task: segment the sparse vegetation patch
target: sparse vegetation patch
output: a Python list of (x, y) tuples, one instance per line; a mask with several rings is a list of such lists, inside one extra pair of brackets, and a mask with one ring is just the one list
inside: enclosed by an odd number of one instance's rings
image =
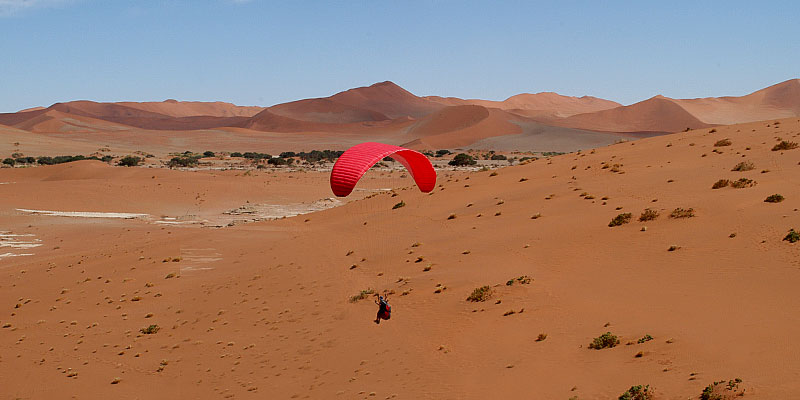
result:
[(778, 203), (783, 201), (784, 199), (784, 197), (782, 195), (778, 194), (774, 194), (769, 196), (764, 200), (764, 202), (773, 203)]
[(730, 184), (730, 180), (726, 179), (720, 179), (712, 185), (712, 189), (717, 189), (729, 186)]
[(620, 343), (620, 341), (618, 337), (610, 332), (607, 332), (593, 339), (592, 343), (588, 344), (590, 349), (598, 349), (610, 348), (614, 347)]
[(532, 278), (526, 275), (522, 275), (522, 276), (508, 280), (506, 283), (507, 286), (512, 286), (515, 282), (521, 284), (529, 284), (532, 282)]
[(794, 229), (790, 229), (790, 230), (787, 235), (783, 238), (784, 241), (788, 241), (791, 243), (795, 243), (799, 241), (800, 241), (800, 233), (796, 232)]
[(757, 182), (751, 179), (745, 178), (741, 178), (736, 181), (731, 182), (731, 186), (734, 188), (745, 188), (754, 186), (758, 183)]
[(652, 400), (653, 398), (649, 385), (637, 385), (633, 386), (627, 390), (618, 397), (618, 400)]
[(483, 302), (492, 297), (493, 291), (490, 286), (486, 285), (476, 288), (475, 288), (471, 294), (467, 297), (466, 301), (477, 302)]
[(143, 334), (153, 334), (157, 333), (160, 329), (161, 328), (157, 325), (153, 324), (145, 328), (141, 328), (140, 331)]
[(719, 147), (728, 146), (732, 145), (732, 142), (728, 139), (721, 139), (714, 143), (714, 147)]
[(639, 218), (639, 221), (643, 222), (647, 221), (654, 220), (659, 216), (659, 212), (658, 211), (653, 209), (647, 208), (642, 213)]
[(676, 208), (670, 213), (669, 217), (674, 219), (681, 218), (688, 218), (693, 217), (695, 216), (693, 208), (684, 209), (682, 208)]
[(732, 171), (746, 171), (753, 170), (755, 167), (753, 163), (749, 161), (744, 161), (737, 164), (733, 167)]
[(774, 151), (787, 150), (795, 149), (799, 146), (796, 142), (782, 141), (777, 144), (770, 150)]
[(632, 217), (632, 213), (622, 213), (613, 218), (609, 223), (608, 226), (611, 227), (619, 226), (623, 224), (629, 223)]
[(370, 289), (363, 290), (358, 294), (351, 297), (349, 300), (351, 303), (355, 303), (361, 300), (363, 300), (374, 294), (375, 292), (373, 289), (369, 288)]
[(745, 390), (738, 387), (742, 380), (736, 377), (735, 379), (726, 381), (716, 381), (706, 387), (700, 395), (700, 400), (730, 400), (744, 395)]

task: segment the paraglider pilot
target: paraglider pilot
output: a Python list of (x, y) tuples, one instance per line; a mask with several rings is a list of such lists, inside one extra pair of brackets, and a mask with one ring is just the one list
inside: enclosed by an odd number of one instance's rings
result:
[(388, 302), (388, 299), (384, 298), (383, 296), (379, 296), (379, 300), (375, 303), (379, 305), (379, 310), (378, 310), (376, 319), (374, 322), (379, 325), (381, 319), (389, 320), (391, 316), (391, 306)]

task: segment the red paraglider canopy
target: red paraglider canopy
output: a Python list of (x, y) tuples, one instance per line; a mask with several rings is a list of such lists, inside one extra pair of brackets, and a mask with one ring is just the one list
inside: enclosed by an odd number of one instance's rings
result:
[(350, 194), (362, 175), (383, 158), (389, 156), (403, 164), (409, 172), (422, 192), (430, 192), (435, 187), (436, 179), (436, 173), (427, 157), (416, 151), (397, 146), (373, 142), (367, 142), (353, 146), (342, 154), (336, 162), (331, 173), (330, 180), (331, 189), (336, 196), (344, 197)]

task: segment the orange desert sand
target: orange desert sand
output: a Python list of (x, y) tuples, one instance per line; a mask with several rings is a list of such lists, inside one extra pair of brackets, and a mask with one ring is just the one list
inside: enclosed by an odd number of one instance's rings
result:
[[(321, 100), (260, 110), (218, 103), (187, 108), (146, 103), (137, 107), (81, 103), (0, 116), (1, 157), (18, 150), (28, 156), (71, 154), (129, 154), (137, 150), (156, 154), (145, 166), (125, 168), (93, 161), (0, 170), (0, 390), (5, 398), (172, 399), (176, 398), (293, 399), (615, 399), (633, 385), (649, 385), (658, 399), (696, 399), (710, 383), (740, 378), (745, 399), (784, 399), (800, 397), (800, 244), (783, 240), (792, 228), (800, 231), (800, 148), (772, 149), (781, 142), (800, 142), (799, 104), (760, 99), (785, 106), (753, 108), (753, 118), (769, 119), (723, 126), (737, 101), (702, 99), (685, 106), (658, 97), (625, 109), (587, 97), (588, 114), (573, 114), (582, 102), (571, 100), (563, 112), (545, 112), (552, 133), (610, 135), (608, 142), (582, 141), (582, 151), (486, 169), (449, 167), (438, 161), (438, 186), (429, 194), (420, 193), (405, 170), (383, 167), (368, 171), (351, 197), (335, 200), (328, 185), (330, 165), (311, 168), (243, 167), (171, 169), (157, 167), (172, 151), (268, 151), (343, 148), (369, 137), (401, 144), (410, 131), (419, 148), (451, 148), (496, 138), (498, 128), (515, 135), (539, 123), (499, 107), (415, 97), (394, 104), (395, 85), (382, 84), (377, 92), (350, 91), (331, 97), (338, 116), (318, 115), (331, 105)], [(662, 113), (699, 129), (632, 140), (631, 132), (648, 131), (653, 126), (637, 110)], [(394, 316), (376, 326), (374, 297), (359, 293), (389, 293)], [(256, 131), (263, 120), (282, 126), (340, 127), (326, 132)], [(590, 350), (591, 340), (608, 331), (620, 338), (617, 347)], [(489, 285), (492, 294), (482, 302), (466, 301), (474, 289)], [(190, 130), (150, 129), (161, 120), (193, 126)], [(610, 228), (610, 221), (627, 212), (631, 221)], [(594, 131), (602, 120), (615, 122), (614, 130)], [(646, 208), (659, 214), (654, 220), (638, 221)], [(221, 117), (236, 122), (236, 126), (210, 126)], [(671, 218), (677, 208), (691, 211), (692, 217)], [(712, 189), (717, 180), (743, 183)], [(762, 117), (768, 112), (789, 113), (789, 118)], [(775, 193), (785, 198), (779, 203), (764, 202)], [(800, 80), (780, 84), (795, 89)]]

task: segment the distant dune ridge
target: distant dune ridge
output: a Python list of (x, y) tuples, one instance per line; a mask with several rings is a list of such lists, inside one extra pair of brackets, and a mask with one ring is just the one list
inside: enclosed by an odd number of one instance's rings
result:
[[(37, 133), (58, 134), (129, 131), (133, 130), (190, 132), (200, 130), (215, 130), (240, 133), (257, 132), (294, 134), (305, 133), (304, 141), (308, 143), (323, 138), (325, 143), (336, 143), (331, 135), (348, 135), (349, 140), (379, 140), (394, 144), (405, 144), (418, 148), (453, 148), (485, 143), (524, 150), (547, 148), (549, 142), (561, 135), (569, 135), (569, 148), (584, 148), (611, 140), (617, 135), (639, 134), (654, 135), (721, 125), (800, 116), (800, 79), (792, 79), (740, 97), (714, 97), (694, 99), (672, 99), (661, 95), (627, 106), (612, 101), (589, 96), (573, 97), (550, 92), (519, 94), (500, 101), (431, 96), (419, 97), (389, 81), (343, 91), (329, 97), (299, 100), (267, 107), (242, 106), (221, 102), (185, 102), (181, 101), (100, 103), (86, 100), (57, 103), (46, 108), (36, 107), (14, 113), (0, 114), (0, 125)], [(594, 137), (591, 132), (612, 133)]]

